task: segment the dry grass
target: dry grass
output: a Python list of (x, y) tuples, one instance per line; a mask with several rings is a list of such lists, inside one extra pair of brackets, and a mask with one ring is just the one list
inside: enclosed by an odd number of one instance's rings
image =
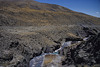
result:
[(49, 45), (56, 45), (56, 43), (55, 43), (51, 40), (48, 38), (44, 36), (43, 35), (42, 40), (44, 40), (45, 43)]
[(67, 33), (67, 35), (71, 37), (77, 38), (79, 37), (74, 34), (72, 33)]
[(44, 61), (44, 65), (46, 65), (52, 62), (52, 60), (57, 56), (55, 55), (46, 55)]
[[(20, 26), (24, 25), (28, 25), (26, 26), (31, 25), (31, 26), (34, 25), (40, 26), (47, 25), (57, 25), (66, 24), (64, 25), (69, 24), (76, 24), (78, 22), (83, 22), (83, 20), (87, 22), (91, 21), (96, 24), (97, 23), (98, 25), (100, 20), (97, 18), (96, 18), (89, 16), (85, 15), (81, 15), (77, 13), (73, 12), (73, 13), (68, 12), (64, 12), (58, 11), (60, 12), (55, 12), (47, 10), (37, 10), (29, 8), (30, 7), (20, 8), (17, 7), (15, 8), (8, 7), (6, 8), (7, 7), (3, 8), (3, 13), (1, 14), (7, 15), (5, 16), (12, 18), (10, 19), (14, 19), (14, 21), (17, 20), (21, 20), (15, 23), (17, 24), (14, 25), (22, 25)], [(9, 22), (10, 25), (12, 22)]]
[(20, 33), (17, 34), (21, 35), (36, 35), (38, 33), (34, 32), (24, 32)]
[[(91, 24), (91, 22), (95, 24), (100, 24), (100, 19), (98, 18), (97, 18), (87, 15), (73, 11), (70, 10), (66, 8), (65, 7), (66, 11), (66, 12), (62, 10), (59, 9), (57, 5), (50, 5), (44, 4), (44, 7), (42, 4), (41, 6), (37, 4), (41, 4), (39, 3), (35, 4), (31, 3), (30, 4), (26, 2), (18, 3), (20, 2), (16, 3), (12, 3), (12, 1), (7, 7), (7, 4), (5, 3), (6, 6), (3, 6), (1, 10), (2, 10), (4, 11), (0, 13), (3, 14), (8, 18), (4, 18), (9, 20), (7, 20), (8, 25), (12, 25), (11, 23), (15, 23), (13, 25), (26, 26), (30, 26), (31, 24), (31, 26), (35, 25), (39, 26), (46, 25), (61, 25), (72, 24), (76, 24), (82, 22), (86, 23), (90, 22)], [(40, 7), (42, 9), (38, 10), (30, 8), (30, 5), (34, 5), (32, 7), (36, 6), (36, 8)], [(58, 11), (50, 11), (50, 9), (53, 9)], [(20, 7), (17, 5), (21, 5), (25, 7)], [(26, 4), (27, 5), (22, 5), (22, 4)], [(13, 21), (8, 21), (11, 20), (12, 20), (13, 18)], [(4, 21), (6, 20), (1, 20)], [(61, 8), (63, 8), (62, 6)], [(6, 23), (5, 24), (6, 26)]]

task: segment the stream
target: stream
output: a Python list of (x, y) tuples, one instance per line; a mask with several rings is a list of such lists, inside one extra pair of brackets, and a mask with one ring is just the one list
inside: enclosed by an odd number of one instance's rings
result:
[[(67, 47), (72, 45), (73, 41), (67, 41), (68, 42), (64, 42), (59, 49), (56, 50), (52, 53), (46, 53), (42, 54), (39, 56), (35, 57), (32, 59), (31, 60), (29, 63), (29, 67), (43, 67), (44, 63), (45, 56), (48, 55), (52, 55), (59, 56), (60, 59), (60, 55), (58, 53), (59, 51), (64, 49), (64, 47)], [(85, 40), (86, 42), (89, 37), (85, 38), (83, 38), (83, 40), (84, 42)], [(81, 43), (82, 41), (75, 41), (77, 42), (74, 41), (76, 43)], [(50, 66), (53, 67), (58, 67), (56, 66)]]

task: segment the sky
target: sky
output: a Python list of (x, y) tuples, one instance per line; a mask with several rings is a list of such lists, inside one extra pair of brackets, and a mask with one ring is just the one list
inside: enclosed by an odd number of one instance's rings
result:
[(80, 12), (90, 15), (97, 17), (99, 17), (100, 19), (100, 0), (34, 0), (36, 1), (44, 3), (55, 4), (63, 6), (70, 9), (74, 11)]

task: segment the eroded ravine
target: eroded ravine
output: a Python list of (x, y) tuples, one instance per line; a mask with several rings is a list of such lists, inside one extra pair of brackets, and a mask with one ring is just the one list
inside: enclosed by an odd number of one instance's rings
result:
[[(3, 28), (3, 31), (2, 30), (1, 28), (1, 35), (0, 33), (1, 41), (1, 48), (5, 42), (5, 47), (0, 50), (2, 50), (1, 53), (2, 55), (0, 56), (1, 60), (1, 61), (0, 61), (2, 65), (0, 66), (5, 66), (2, 64), (5, 64), (7, 67), (9, 64), (9, 67), (16, 65), (18, 67), (22, 65), (22, 67), (29, 67), (29, 62), (33, 57), (33, 59), (38, 58), (33, 62), (37, 62), (30, 65), (34, 64), (34, 67), (46, 66), (47, 67), (51, 65), (58, 65), (54, 67), (60, 66), (63, 63), (63, 65), (72, 64), (77, 64), (86, 63), (84, 62), (77, 62), (80, 60), (80, 56), (83, 60), (88, 61), (89, 64), (91, 59), (92, 58), (89, 58), (85, 60), (85, 58), (84, 56), (87, 56), (86, 58), (92, 55), (92, 57), (94, 57), (92, 62), (95, 63), (99, 63), (98, 59), (99, 55), (99, 49), (97, 49), (100, 43), (99, 42), (98, 29), (97, 31), (93, 31), (90, 27), (89, 29), (87, 28), (82, 29), (83, 32), (79, 31), (81, 30), (76, 31), (75, 29), (76, 34), (73, 36), (74, 33), (67, 32), (67, 30), (61, 31), (62, 30), (58, 31), (59, 30), (55, 31), (54, 29), (47, 31), (40, 30), (38, 31), (34, 31), (34, 35), (33, 33), (29, 27), (29, 30), (24, 30), (24, 27), (20, 32), (25, 34), (21, 34), (18, 32), (17, 34), (12, 31), (7, 29), (7, 30)], [(67, 40), (66, 41), (61, 43), (60, 40), (61, 39), (59, 38), (64, 39), (64, 36)], [(63, 57), (64, 56), (67, 58), (64, 58), (64, 62), (60, 62)], [(95, 58), (94, 54), (97, 54), (97, 57)], [(5, 33), (3, 32), (4, 30), (5, 32), (8, 31), (8, 33)], [(7, 62), (7, 64), (4, 63), (2, 61)], [(72, 36), (68, 36), (69, 33)], [(79, 37), (83, 35), (85, 37)], [(79, 45), (80, 46), (76, 47), (75, 46)], [(43, 53), (44, 51), (44, 57), (43, 55), (42, 51)], [(3, 50), (5, 50), (4, 52), (3, 54)], [(89, 52), (90, 50), (90, 53), (86, 53)], [(14, 29), (15, 31), (16, 29), (16, 28)], [(34, 30), (34, 29), (35, 28), (31, 29)], [(13, 33), (13, 35), (10, 34)], [(73, 47), (75, 48), (73, 49), (72, 49)], [(4, 59), (8, 58), (7, 59), (7, 60)], [(12, 27), (10, 28), (13, 29)], [(32, 32), (32, 35), (29, 34), (31, 34)], [(63, 37), (60, 36), (62, 35)], [(7, 46), (6, 44), (7, 42)], [(17, 54), (18, 52), (18, 56)], [(41, 54), (41, 58), (40, 56)], [(85, 55), (83, 56), (81, 55)], [(58, 61), (59, 59), (59, 63)], [(63, 67), (62, 65), (61, 67)], [(37, 33), (39, 34), (36, 34)], [(55, 33), (57, 34), (54, 34)], [(85, 33), (87, 34), (84, 34)], [(80, 39), (81, 38), (83, 39)], [(84, 41), (81, 41), (82, 40)], [(84, 42), (85, 41), (87, 42)], [(82, 42), (84, 43), (81, 43)], [(14, 52), (15, 51), (17, 52)], [(12, 53), (13, 52), (15, 53)], [(55, 62), (57, 63), (54, 63)]]
[[(82, 41), (81, 40), (74, 41), (74, 43), (73, 43), (73, 41), (67, 41), (67, 42), (62, 43), (61, 47), (53, 52), (53, 53), (45, 53), (41, 55), (40, 56), (35, 57), (30, 61), (30, 63), (29, 63), (29, 67), (45, 67), (47, 64), (50, 64), (51, 65), (50, 67), (59, 67), (59, 63), (61, 63), (62, 62), (62, 58), (64, 57), (59, 54), (59, 51), (62, 51), (65, 47), (75, 46), (73, 44), (77, 44), (77, 45), (80, 44)], [(87, 39), (89, 38), (88, 36), (87, 38), (83, 38), (83, 41), (87, 41)], [(53, 56), (55, 56), (55, 58), (57, 58), (57, 59), (54, 59), (54, 57)], [(57, 61), (57, 62), (53, 62), (54, 60)], [(49, 58), (48, 56), (50, 56)], [(59, 58), (59, 59), (58, 59)], [(45, 59), (46, 59), (46, 60)], [(58, 63), (57, 62), (58, 62)]]

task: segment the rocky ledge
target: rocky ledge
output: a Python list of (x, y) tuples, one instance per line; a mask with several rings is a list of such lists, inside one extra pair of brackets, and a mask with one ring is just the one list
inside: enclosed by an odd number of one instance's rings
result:
[(60, 54), (65, 56), (65, 60), (63, 60), (62, 65), (65, 67), (67, 66), (72, 67), (70, 66), (75, 67), (82, 66), (80, 67), (85, 66), (91, 67), (92, 66), (96, 67), (96, 65), (99, 67), (100, 65), (99, 66), (100, 62), (100, 33), (95, 33), (88, 28), (84, 28), (84, 32), (87, 34), (88, 38), (86, 41), (82, 41), (78, 46), (77, 44), (74, 46), (64, 48), (63, 50), (59, 52)]

